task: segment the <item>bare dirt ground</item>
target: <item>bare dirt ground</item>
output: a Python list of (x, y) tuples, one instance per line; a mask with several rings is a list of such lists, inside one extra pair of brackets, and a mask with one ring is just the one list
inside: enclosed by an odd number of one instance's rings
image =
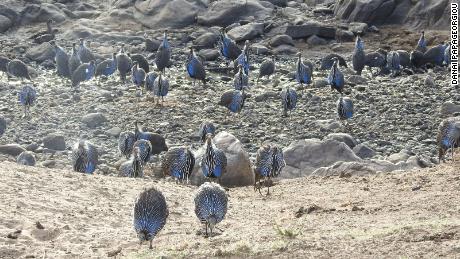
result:
[[(219, 256), (227, 257), (282, 258), (321, 258), (422, 257), (429, 258), (438, 257), (457, 258), (460, 252), (460, 162), (451, 162), (432, 168), (401, 173), (383, 174), (364, 177), (313, 177), (282, 181), (273, 188), (270, 196), (262, 196), (254, 192), (252, 187), (229, 189), (229, 210), (226, 218), (218, 227), (224, 231), (208, 239), (198, 235), (201, 226), (194, 214), (193, 195), (196, 187), (178, 185), (167, 180), (133, 179), (94, 175), (84, 175), (71, 172), (19, 166), (5, 161), (0, 166), (0, 188), (2, 192), (0, 207), (0, 258), (103, 258), (114, 255), (119, 258), (201, 258)], [(170, 210), (170, 215), (165, 227), (154, 240), (154, 250), (149, 250), (147, 244), (140, 246), (132, 226), (132, 206), (137, 195), (145, 188), (154, 185), (164, 193)]]

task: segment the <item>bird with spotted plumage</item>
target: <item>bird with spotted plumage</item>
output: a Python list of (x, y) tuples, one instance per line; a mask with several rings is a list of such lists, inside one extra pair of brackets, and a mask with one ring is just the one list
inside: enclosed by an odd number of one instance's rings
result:
[(344, 76), (340, 69), (338, 65), (338, 59), (335, 59), (332, 67), (328, 76), (327, 80), (329, 85), (331, 85), (331, 89), (333, 90), (337, 90), (341, 95), (343, 94), (344, 84)]
[(273, 145), (265, 145), (260, 147), (257, 153), (256, 158), (254, 170), (255, 178), (254, 191), (258, 190), (261, 195), (261, 187), (263, 186), (267, 187), (267, 195), (271, 194), (270, 193), (269, 189), (272, 184), (272, 178), (278, 177), (283, 169), (286, 165), (282, 149), (277, 146)]
[(319, 69), (322, 70), (330, 70), (332, 67), (335, 59), (338, 59), (339, 61), (339, 65), (342, 67), (348, 67), (346, 62), (344, 58), (341, 56), (335, 53), (331, 53), (322, 58), (321, 58), (320, 62), (321, 64)]
[(401, 69), (400, 64), (400, 60), (399, 53), (396, 51), (390, 51), (387, 55), (386, 61), (387, 65), (387, 67), (391, 72), (391, 76), (395, 77), (396, 76), (399, 74)]
[(244, 71), (246, 75), (249, 75), (249, 70), (250, 66), (249, 61), (249, 42), (250, 41), (246, 40), (244, 47), (241, 53), (234, 62), (235, 69), (238, 69), (240, 65), (243, 67), (243, 71)]
[(27, 118), (30, 113), (30, 107), (34, 105), (37, 95), (35, 87), (32, 85), (24, 85), (18, 94), (19, 103), (23, 106), (24, 106), (24, 109), (23, 118)]
[(86, 43), (84, 39), (80, 38), (80, 43), (78, 48), (77, 51), (78, 54), (82, 63), (88, 63), (91, 61), (95, 61), (96, 59), (94, 55), (90, 49), (86, 46)]
[(176, 179), (176, 181), (183, 183), (189, 184), (190, 179), (193, 169), (195, 165), (195, 157), (193, 153), (189, 148), (181, 147), (175, 147), (168, 150), (161, 160), (161, 168), (164, 176), (171, 176)]
[(146, 165), (150, 160), (150, 158), (152, 154), (152, 145), (149, 140), (140, 139), (133, 143), (133, 154), (135, 158), (139, 161), (142, 166)]
[(77, 51), (76, 43), (73, 43), (72, 47), (72, 51), (71, 55), (69, 59), (69, 64), (70, 74), (73, 75), (74, 71), (82, 64), (81, 60), (78, 54), (78, 49)]
[(426, 51), (423, 55), (423, 59), (425, 64), (429, 64), (433, 66), (443, 66), (445, 57), (445, 51), (449, 45), (445, 44), (439, 44), (436, 46), (432, 47)]
[(143, 69), (139, 67), (137, 61), (135, 61), (133, 62), (132, 73), (132, 81), (136, 87), (136, 90), (140, 91), (142, 94), (144, 87), (146, 75), (146, 73)]
[(144, 73), (148, 73), (150, 72), (150, 68), (149, 63), (147, 59), (144, 55), (140, 54), (128, 54), (132, 61), (132, 63), (137, 62), (139, 68), (141, 68), (146, 72)]
[(153, 92), (154, 96), (157, 96), (157, 104), (159, 104), (159, 100), (161, 96), (161, 105), (163, 106), (164, 101), (164, 97), (167, 96), (169, 89), (169, 80), (166, 78), (160, 73), (158, 77), (154, 80), (153, 88)]
[(225, 191), (219, 184), (206, 182), (201, 185), (198, 189), (196, 193), (194, 198), (195, 208), (195, 213), (197, 217), (200, 221), (205, 227), (205, 237), (212, 237), (215, 226), (219, 223), (225, 218), (227, 211), (228, 203), (228, 199), (227, 195)]
[(80, 83), (91, 80), (95, 73), (96, 68), (95, 63), (94, 61), (90, 61), (89, 63), (84, 63), (79, 66), (74, 72), (71, 78), (72, 86), (75, 89), (79, 87)]
[(143, 191), (138, 197), (136, 201), (134, 206), (133, 221), (134, 228), (137, 235), (139, 239), (141, 244), (145, 241), (149, 241), (149, 248), (152, 249), (153, 248), (152, 243), (153, 239), (164, 226), (169, 215), (168, 205), (167, 207), (166, 201), (162, 193), (153, 187)]
[(95, 72), (95, 77), (102, 76), (108, 77), (114, 74), (117, 69), (117, 61), (116, 59), (117, 53), (113, 53), (111, 59), (107, 59), (97, 64)]
[(352, 60), (353, 68), (359, 76), (360, 74), (361, 76), (362, 71), (364, 68), (366, 61), (366, 56), (364, 50), (364, 43), (359, 34), (356, 38), (354, 51), (352, 56)]
[(243, 108), (245, 101), (246, 97), (247, 98), (246, 94), (242, 91), (236, 90), (230, 90), (223, 93), (218, 104), (219, 105), (225, 107), (230, 111), (228, 112), (236, 113), (240, 113)]
[[(340, 96), (338, 100), (336, 106), (337, 104), (337, 113), (340, 120), (344, 123), (348, 120), (352, 118), (354, 113), (354, 109), (352, 100), (348, 97), (344, 97)], [(347, 124), (346, 124), (347, 126), (349, 125)]]
[(365, 64), (368, 68), (369, 69), (372, 76), (373, 76), (377, 75), (373, 73), (372, 68), (378, 68), (379, 70), (377, 73), (377, 74), (382, 73), (382, 68), (383, 70), (386, 65), (386, 57), (381, 53), (377, 51), (373, 51), (375, 52), (370, 52), (365, 55)]
[(69, 57), (65, 50), (53, 41), (50, 41), (50, 43), (54, 48), (55, 56), (54, 60), (56, 64), (56, 71), (58, 76), (66, 78), (70, 78), (71, 75), (69, 65)]
[(188, 57), (188, 60), (186, 64), (186, 68), (189, 76), (193, 79), (193, 86), (195, 86), (196, 79), (201, 80), (204, 86), (206, 83), (206, 72), (203, 61), (197, 56), (193, 48), (194, 47), (190, 47), (190, 53)]
[(133, 148), (134, 143), (136, 140), (136, 138), (134, 132), (128, 131), (123, 131), (125, 132), (121, 132), (118, 139), (118, 149), (121, 155), (127, 158), (129, 158), (131, 156)]
[(10, 76), (16, 77), (22, 80), (25, 79), (32, 81), (32, 79), (29, 73), (29, 71), (26, 64), (20, 60), (16, 59), (12, 60), (7, 64), (7, 74), (8, 78)]
[(225, 28), (222, 28), (221, 30), (219, 42), (220, 52), (221, 54), (228, 62), (237, 59), (240, 55), (242, 51), (241, 50), (235, 42), (235, 41), (228, 37), (226, 33)]
[(149, 141), (145, 140), (137, 140), (132, 147), (132, 152), (130, 157), (128, 161), (124, 162), (119, 168), (120, 176), (136, 178), (139, 177), (143, 177), (144, 173), (144, 168), (147, 163), (150, 159), (152, 150), (152, 147)]
[(425, 53), (427, 50), (427, 43), (425, 37), (425, 33), (426, 32), (422, 31), (416, 47), (415, 50), (422, 52), (420, 53)]
[(302, 91), (304, 89), (303, 84), (307, 84), (307, 85), (311, 84), (312, 80), (312, 71), (313, 71), (311, 67), (307, 65), (302, 61), (302, 57), (301, 52), (297, 53), (298, 58), (296, 64), (295, 79), (301, 86)]
[(145, 81), (145, 89), (148, 94), (149, 92), (151, 96), (154, 96), (154, 91), (153, 93), (154, 87), (154, 83), (158, 75), (156, 72), (152, 71), (148, 73), (147, 73)]
[(437, 136), (438, 152), (439, 164), (443, 160), (445, 163), (445, 156), (449, 149), (450, 149), (453, 161), (454, 159), (454, 149), (460, 145), (460, 117), (451, 117), (446, 119), (445, 119), (440, 123)]
[(241, 64), (237, 67), (239, 67), (238, 73), (237, 73), (234, 75), (233, 84), (235, 90), (243, 91), (248, 88), (249, 88), (249, 79), (248, 75), (244, 72), (243, 66)]
[(269, 77), (275, 73), (275, 56), (273, 55), (272, 54), (271, 59), (265, 59), (262, 63), (259, 68), (259, 74), (257, 80), (257, 84), (259, 81), (259, 79), (264, 77), (265, 75), (269, 79), (271, 78)]
[(168, 67), (170, 61), (171, 55), (171, 47), (168, 40), (167, 35), (167, 30), (164, 31), (163, 39), (157, 51), (155, 58), (155, 63), (158, 71), (159, 70), (164, 76), (166, 67)]
[(153, 155), (157, 155), (164, 151), (168, 151), (168, 147), (166, 144), (165, 138), (159, 134), (151, 132), (145, 131), (143, 131), (143, 130), (137, 121), (135, 121), (134, 126), (135, 124), (134, 132), (136, 140), (144, 139), (145, 140), (149, 141), (151, 144), (152, 150), (151, 154)]
[(205, 152), (200, 163), (200, 165), (203, 175), (208, 179), (217, 179), (217, 182), (221, 183), (220, 182), (221, 177), (226, 173), (227, 163), (227, 158), (224, 152), (220, 149), (216, 147), (212, 140), (213, 136), (212, 134), (206, 134), (206, 141), (204, 145)]
[(125, 53), (125, 46), (123, 43), (120, 48), (119, 52), (116, 57), (117, 65), (117, 69), (119, 73), (121, 82), (124, 83), (126, 82), (126, 75), (131, 71), (132, 65), (132, 61), (130, 57)]
[(93, 174), (96, 169), (98, 162), (98, 152), (96, 147), (90, 142), (86, 140), (81, 139), (76, 142), (72, 148), (72, 159), (73, 171), (77, 172), (89, 174)]
[(283, 106), (283, 116), (286, 117), (288, 111), (290, 112), (296, 108), (296, 107), (298, 96), (295, 90), (294, 89), (290, 89), (288, 85), (285, 90), (284, 90), (280, 93), (282, 108)]
[(215, 125), (211, 122), (209, 121), (205, 121), (200, 125), (200, 129), (199, 130), (198, 135), (202, 143), (204, 143), (206, 140), (207, 134), (211, 134), (213, 138), (214, 134), (215, 136), (216, 129)]

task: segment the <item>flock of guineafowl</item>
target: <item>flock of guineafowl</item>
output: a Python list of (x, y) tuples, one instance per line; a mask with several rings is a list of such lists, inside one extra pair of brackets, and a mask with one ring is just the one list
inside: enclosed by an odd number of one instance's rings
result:
[[(150, 71), (148, 60), (140, 54), (130, 55), (122, 44), (118, 53), (113, 53), (112, 58), (96, 63), (96, 58), (82, 38), (78, 45), (74, 42), (72, 51), (70, 55), (54, 41), (55, 32), (48, 21), (48, 30), (34, 36), (33, 40), (38, 43), (50, 42), (55, 48), (56, 75), (71, 80), (72, 89), (76, 91), (81, 83), (98, 76), (110, 77), (118, 71), (121, 82), (126, 83), (128, 75), (138, 91), (138, 96), (147, 93), (157, 99), (157, 104), (167, 96), (169, 89), (169, 83), (165, 70), (170, 66), (172, 48), (168, 41), (167, 31), (164, 32), (163, 39), (155, 55), (155, 71)], [(143, 131), (136, 121), (134, 131), (122, 132), (119, 137), (118, 146), (121, 155), (129, 159), (120, 166), (120, 174), (129, 177), (142, 177), (144, 168), (151, 156), (167, 151), (161, 160), (161, 169), (164, 175), (173, 177), (178, 182), (188, 184), (196, 161), (192, 151), (184, 147), (168, 148), (163, 137), (159, 134)], [(213, 231), (214, 226), (225, 218), (228, 199), (225, 191), (220, 185), (220, 178), (226, 173), (227, 161), (225, 153), (214, 145), (213, 139), (216, 129), (212, 122), (203, 122), (199, 132), (201, 140), (204, 144), (205, 152), (200, 162), (202, 174), (211, 181), (201, 184), (195, 196), (195, 214), (204, 225), (206, 236)], [(359, 76), (367, 65), (372, 75), (372, 68), (379, 68), (378, 73), (396, 76), (406, 69), (424, 69), (431, 66), (445, 66), (450, 64), (450, 45), (441, 44), (428, 49), (423, 31), (415, 49), (410, 53), (401, 50), (387, 52), (383, 50), (365, 53), (363, 40), (357, 35), (352, 60), (353, 68)], [(219, 103), (233, 113), (242, 111), (249, 88), (250, 52), (249, 40), (241, 50), (222, 28), (219, 43), (220, 54), (234, 67), (233, 89), (222, 93)], [(164, 226), (169, 213), (165, 199), (161, 192), (151, 187), (140, 194), (134, 206), (134, 227), (140, 241), (149, 241), (152, 248), (152, 239)], [(263, 186), (267, 187), (268, 196), (272, 178), (279, 175), (285, 165), (282, 148), (274, 145), (263, 145), (258, 151), (254, 167), (255, 183), (254, 189), (260, 191)], [(330, 69), (327, 81), (332, 89), (340, 94), (337, 104), (338, 117), (343, 121), (353, 118), (353, 101), (348, 97), (343, 96), (345, 81), (340, 66), (346, 66), (345, 60), (337, 54), (329, 54), (321, 60), (321, 69)], [(97, 169), (98, 153), (96, 146), (85, 140), (80, 140), (72, 147), (72, 163), (74, 171), (91, 174)], [(449, 149), (453, 152), (460, 139), (460, 119), (451, 117), (440, 124), (438, 135), (439, 157), (440, 161)], [(196, 79), (206, 84), (206, 68), (204, 60), (191, 47), (186, 62), (186, 70), (195, 85)], [(20, 60), (9, 60), (0, 56), (0, 69), (7, 73), (8, 78), (15, 77), (32, 81), (26, 65)], [(301, 53), (298, 53), (295, 69), (295, 79), (303, 90), (305, 85), (311, 85), (314, 67), (312, 62), (302, 60)], [(36, 100), (36, 90), (33, 84), (25, 84), (19, 92), (19, 103), (24, 106), (24, 116), (28, 116), (29, 110)], [(287, 86), (280, 94), (283, 116), (295, 109), (298, 99), (297, 91)], [(260, 63), (257, 83), (261, 77), (269, 77), (276, 72), (275, 56)]]

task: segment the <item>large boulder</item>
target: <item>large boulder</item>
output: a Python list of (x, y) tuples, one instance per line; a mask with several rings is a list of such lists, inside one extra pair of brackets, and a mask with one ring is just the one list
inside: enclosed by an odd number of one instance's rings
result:
[[(40, 5), (36, 4), (28, 4), (20, 13), (20, 23), (23, 24), (37, 23), (41, 22), (44, 23), (51, 19), (56, 22), (62, 22), (66, 19), (66, 15), (60, 8), (53, 4), (47, 3), (41, 3)], [(45, 25), (43, 29), (46, 29)]]
[(336, 29), (335, 27), (316, 22), (307, 22), (309, 23), (298, 25), (290, 25), (282, 26), (275, 28), (270, 31), (269, 35), (273, 35), (284, 34), (288, 35), (294, 39), (304, 38), (308, 38), (311, 36), (316, 35), (316, 36), (328, 39), (335, 39), (336, 35)]
[(19, 18), (19, 14), (14, 10), (9, 7), (8, 7), (5, 5), (0, 4), (0, 15), (7, 17), (13, 24), (17, 22)]
[(287, 166), (281, 175), (281, 178), (295, 178), (309, 175), (318, 168), (329, 166), (339, 161), (362, 161), (345, 143), (330, 139), (322, 141), (318, 139), (307, 139), (293, 142), (288, 147), (283, 150), (286, 163)]
[[(447, 29), (449, 24), (450, 10), (449, 0), (426, 0), (422, 1), (402, 0), (343, 0), (336, 3), (334, 13), (338, 18), (346, 20), (350, 22), (364, 22), (370, 24), (402, 24), (410, 26), (417, 29), (426, 28)], [(420, 19), (420, 17), (426, 17), (426, 19)]]
[(460, 113), (460, 105), (452, 103), (453, 102), (446, 102), (441, 105), (440, 111), (443, 117), (449, 117), (454, 115), (455, 114)]
[(357, 145), (357, 141), (350, 135), (346, 133), (331, 133), (327, 135), (325, 139), (329, 139), (334, 140), (345, 143), (347, 145), (352, 149)]
[(83, 125), (84, 123), (87, 127), (91, 128), (95, 128), (100, 126), (104, 123), (108, 121), (106, 117), (103, 114), (99, 113), (90, 113), (88, 114), (83, 116), (81, 121), (82, 121)]
[(197, 19), (198, 24), (206, 26), (227, 26), (242, 20), (264, 20), (268, 18), (272, 14), (273, 8), (271, 8), (266, 5), (262, 5), (260, 1), (252, 0), (248, 0), (246, 6), (243, 1), (237, 0), (220, 0), (215, 2), (208, 8), (204, 12), (200, 13)]
[(0, 33), (6, 32), (13, 24), (13, 23), (8, 17), (1, 15), (0, 16)]
[(52, 133), (52, 134), (47, 135), (43, 140), (43, 146), (48, 149), (52, 150), (56, 150), (61, 151), (66, 149), (66, 145), (64, 136), (59, 134)]
[(204, 10), (204, 5), (198, 0), (148, 0), (150, 1), (137, 0), (135, 4), (134, 18), (143, 25), (149, 28), (155, 29), (162, 28), (182, 28), (194, 24), (196, 21), (196, 17), (199, 11)]
[[(221, 184), (225, 186), (246, 186), (254, 184), (254, 175), (248, 153), (244, 149), (242, 143), (233, 135), (227, 132), (219, 132), (214, 138), (213, 140), (217, 148), (221, 149), (225, 154), (227, 158), (227, 168), (226, 172), (221, 179)], [(204, 146), (195, 153), (196, 162), (191, 179), (192, 184), (196, 185), (200, 185), (206, 180), (202, 173), (200, 165), (201, 160), (205, 151)]]
[(23, 152), (27, 150), (17, 144), (6, 144), (4, 145), (0, 145), (0, 154), (8, 155), (16, 157), (17, 156)]
[(55, 56), (55, 52), (53, 47), (52, 47), (50, 43), (46, 42), (36, 46), (35, 46), (27, 50), (26, 55), (26, 57), (32, 60), (40, 63), (46, 60), (53, 60)]
[(244, 25), (236, 27), (227, 32), (228, 36), (238, 42), (247, 40), (251, 40), (263, 34), (264, 30), (264, 24), (262, 23), (249, 23)]

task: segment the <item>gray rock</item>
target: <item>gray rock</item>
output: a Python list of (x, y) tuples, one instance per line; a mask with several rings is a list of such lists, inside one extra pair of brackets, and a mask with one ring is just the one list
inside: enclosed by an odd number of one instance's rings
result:
[(40, 23), (44, 23), (50, 19), (51, 19), (58, 23), (62, 22), (66, 19), (66, 15), (60, 8), (53, 4), (47, 3), (41, 3), (40, 5), (36, 4), (28, 4), (20, 13), (20, 20), (21, 24)]
[(344, 133), (330, 133), (332, 134), (328, 134), (325, 138), (325, 140), (335, 140), (339, 142), (342, 142), (349, 146), (352, 150), (357, 144), (357, 142), (351, 135)]
[(382, 173), (386, 173), (391, 172), (397, 170), (401, 170), (401, 167), (390, 162), (382, 160), (372, 160), (368, 161), (347, 162), (341, 161), (337, 162), (330, 166), (326, 167), (319, 168), (312, 173), (312, 175), (321, 176), (337, 176), (346, 177), (354, 175), (357, 176), (362, 176), (371, 174)]
[(23, 151), (17, 158), (17, 163), (22, 165), (31, 166), (35, 166), (36, 160), (34, 155), (33, 152), (27, 151)]
[(251, 40), (263, 34), (264, 30), (264, 24), (262, 23), (249, 23), (244, 25), (234, 28), (227, 32), (228, 36), (232, 38), (234, 40), (238, 42), (247, 40)]
[(100, 126), (104, 123), (108, 121), (106, 117), (103, 114), (99, 113), (89, 113), (91, 114), (84, 115), (81, 120), (83, 124), (90, 128), (95, 128)]
[(367, 79), (359, 75), (351, 75), (346, 79), (346, 83), (347, 82), (353, 85), (366, 85), (367, 83)]
[(356, 145), (353, 149), (354, 153), (359, 157), (363, 159), (370, 158), (376, 155), (376, 152), (364, 143), (363, 143)]
[(50, 43), (46, 42), (31, 48), (27, 50), (26, 55), (26, 57), (32, 60), (40, 63), (46, 60), (53, 60), (55, 56), (54, 48), (52, 47)]
[(436, 86), (434, 79), (429, 75), (427, 75), (424, 82), (425, 86), (430, 87), (431, 87), (431, 88)]
[(274, 5), (282, 7), (286, 7), (287, 5), (288, 0), (263, 0), (271, 3)]
[(277, 47), (281, 45), (290, 45), (294, 46), (294, 42), (292, 38), (288, 35), (277, 35), (270, 39), (270, 46), (273, 47)]
[(0, 15), (7, 17), (13, 24), (17, 22), (18, 22), (19, 18), (19, 14), (13, 9), (9, 7), (5, 6), (7, 5), (0, 4)]
[(368, 25), (366, 23), (358, 22), (351, 22), (348, 27), (349, 27), (349, 30), (355, 34), (361, 33), (364, 34), (366, 33), (368, 29)]
[(272, 50), (273, 54), (280, 55), (292, 55), (297, 53), (299, 51), (294, 46), (288, 45), (281, 45), (273, 49)]
[(329, 166), (339, 161), (362, 161), (359, 157), (355, 155), (353, 151), (344, 143), (333, 140), (327, 140), (323, 141), (316, 139), (307, 139), (305, 140), (295, 141), (290, 144), (291, 145), (283, 150), (285, 159), (287, 166), (283, 172), (285, 173), (280, 176), (283, 178), (292, 178), (310, 175), (314, 171), (318, 168)]
[(456, 113), (460, 113), (460, 106), (459, 104), (455, 104), (451, 102), (444, 102), (441, 106), (440, 111), (444, 118), (445, 117), (449, 117)]
[(26, 151), (24, 148), (17, 144), (7, 144), (3, 145), (0, 145), (0, 154), (8, 155), (16, 157), (17, 156), (23, 152)]
[(408, 158), (415, 154), (405, 149), (402, 149), (400, 152), (393, 154), (389, 156), (388, 156), (386, 160), (396, 164), (396, 163), (401, 162), (406, 162)]
[(214, 48), (217, 42), (219, 37), (217, 34), (209, 32), (207, 32), (195, 39), (194, 44), (199, 49), (209, 49)]
[(327, 44), (327, 40), (326, 40), (315, 35), (310, 36), (307, 40), (307, 43), (310, 45), (314, 46), (319, 45), (325, 45)]
[(61, 151), (66, 149), (66, 145), (64, 136), (57, 134), (53, 133), (48, 135), (43, 139), (43, 146), (48, 149)]
[(353, 32), (347, 30), (343, 30), (339, 29), (336, 32), (336, 37), (338, 41), (343, 42), (351, 42), (355, 40), (355, 36)]
[(4, 33), (5, 32), (10, 28), (12, 27), (13, 23), (8, 17), (1, 15), (0, 16), (0, 33)]
[(220, 56), (220, 52), (216, 49), (203, 49), (198, 52), (198, 55), (203, 57), (206, 61), (211, 61), (218, 60), (216, 59)]
[(7, 123), (4, 117), (0, 116), (0, 138), (5, 132), (7, 127)]
[(270, 50), (265, 46), (257, 43), (250, 46), (251, 51), (257, 55), (265, 55), (270, 53)]
[(47, 168), (51, 168), (55, 167), (56, 163), (56, 161), (54, 160), (46, 160), (42, 162), (41, 165), (42, 166)]
[[(246, 186), (254, 184), (254, 175), (248, 153), (244, 149), (243, 144), (234, 136), (227, 132), (220, 132), (213, 138), (217, 148), (221, 149), (225, 154), (227, 158), (227, 168), (226, 173), (222, 176), (221, 181), (222, 185), (227, 186)], [(196, 161), (194, 169), (192, 174), (191, 181), (194, 185), (200, 185), (206, 180), (201, 171), (200, 163), (205, 149), (202, 147), (195, 153)]]
[(118, 127), (114, 127), (112, 128), (108, 130), (107, 130), (106, 134), (109, 136), (113, 137), (118, 138), (118, 137), (120, 134), (122, 130)]
[(314, 35), (324, 38), (329, 39), (335, 39), (336, 35), (336, 28), (332, 26), (326, 25), (316, 22), (310, 22), (300, 25), (293, 25), (281, 26), (274, 29), (270, 31), (269, 35), (273, 35), (284, 34), (288, 35), (294, 39), (303, 38), (307, 38)]
[(313, 82), (315, 88), (323, 88), (328, 86), (328, 83), (326, 79), (322, 78), (319, 78), (314, 80), (314, 84)]

